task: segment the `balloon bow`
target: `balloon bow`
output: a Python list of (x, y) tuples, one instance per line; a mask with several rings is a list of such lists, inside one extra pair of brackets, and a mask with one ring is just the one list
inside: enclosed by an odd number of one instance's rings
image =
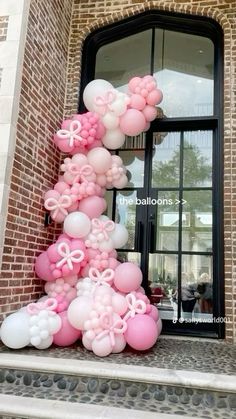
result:
[(93, 267), (92, 266), (89, 270), (89, 278), (93, 280), (96, 284), (97, 286), (102, 285), (110, 286), (109, 282), (114, 278), (114, 270), (109, 268), (104, 270), (105, 271), (101, 272), (97, 269)]
[(56, 218), (59, 212), (63, 213), (65, 216), (68, 215), (68, 211), (67, 210), (72, 204), (72, 199), (70, 196), (66, 195), (62, 195), (57, 199), (53, 197), (46, 199), (45, 203), (44, 205), (47, 210), (52, 211), (53, 211), (53, 215), (52, 213), (53, 218)]
[(107, 234), (115, 229), (115, 224), (113, 221), (109, 220), (104, 222), (97, 218), (93, 218), (95, 219), (92, 219), (92, 224), (93, 230), (92, 228), (92, 233), (96, 235), (100, 233), (103, 233), (105, 240), (109, 240), (109, 235)]
[(56, 263), (56, 267), (59, 268), (63, 266), (65, 264), (67, 264), (69, 269), (73, 271), (73, 263), (77, 263), (81, 262), (84, 258), (84, 252), (81, 250), (76, 250), (70, 251), (70, 248), (68, 244), (64, 242), (60, 242), (57, 249), (58, 254), (62, 257), (62, 259)]
[(69, 141), (69, 146), (72, 147), (74, 146), (74, 141), (76, 140), (80, 142), (84, 140), (83, 139), (79, 134), (81, 130), (81, 123), (77, 120), (72, 120), (69, 126), (69, 130), (63, 129), (59, 130), (57, 133), (57, 137), (62, 140), (68, 139)]
[(116, 93), (112, 91), (107, 91), (105, 95), (103, 96), (99, 96), (95, 97), (94, 102), (95, 105), (100, 108), (100, 110), (99, 108), (101, 114), (104, 115), (109, 111), (112, 111), (111, 105), (116, 98)]
[(54, 298), (49, 298), (45, 301), (35, 303), (31, 303), (26, 307), (27, 311), (30, 315), (34, 315), (39, 313), (40, 311), (44, 310), (51, 311), (55, 311), (56, 307), (57, 309), (58, 304), (57, 300)]
[(135, 315), (136, 314), (143, 314), (147, 311), (146, 310), (147, 307), (145, 302), (139, 299), (135, 299), (137, 298), (132, 294), (131, 293), (127, 295), (126, 294), (126, 299), (129, 310), (124, 317), (125, 322), (126, 321), (131, 317), (132, 319)]
[(105, 312), (100, 318), (100, 324), (101, 326), (104, 330), (96, 336), (96, 339), (99, 340), (103, 338), (104, 336), (109, 335), (111, 344), (112, 347), (116, 346), (115, 345), (115, 334), (123, 334), (127, 330), (127, 326), (126, 322), (122, 319), (121, 319), (114, 321), (113, 319), (113, 315), (114, 314)]
[(76, 177), (73, 179), (73, 183), (76, 183), (80, 181), (80, 180), (85, 181), (87, 181), (87, 177), (93, 174), (94, 173), (93, 168), (91, 165), (84, 165), (80, 168), (78, 170), (78, 166), (75, 164), (72, 163), (68, 165), (68, 172), (72, 175)]

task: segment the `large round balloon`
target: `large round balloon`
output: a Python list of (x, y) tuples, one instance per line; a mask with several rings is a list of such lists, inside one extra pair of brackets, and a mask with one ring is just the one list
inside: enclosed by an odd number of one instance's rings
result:
[(113, 90), (113, 88), (112, 84), (105, 80), (101, 79), (97, 79), (92, 81), (85, 87), (83, 94), (83, 100), (86, 107), (89, 111), (93, 111), (95, 112), (99, 111), (99, 107), (95, 105), (95, 99), (100, 97), (104, 97), (104, 96), (108, 91)]
[(110, 238), (112, 239), (114, 246), (114, 248), (118, 249), (121, 248), (127, 243), (128, 239), (128, 232), (125, 226), (121, 224), (117, 224), (116, 222), (115, 227), (115, 228), (110, 234)]
[(89, 151), (87, 156), (89, 164), (93, 167), (94, 171), (98, 174), (103, 174), (111, 167), (112, 161), (111, 155), (105, 148), (101, 147), (97, 147)]
[(158, 337), (159, 331), (156, 323), (149, 315), (143, 314), (136, 314), (133, 318), (129, 318), (127, 322), (127, 330), (125, 333), (125, 338), (128, 344), (134, 349), (142, 351), (149, 349), (154, 345)]
[(12, 314), (5, 318), (3, 322), (0, 330), (1, 338), (2, 342), (8, 347), (12, 349), (18, 349), (22, 348), (26, 346), (30, 343), (29, 322), (30, 315), (24, 310), (20, 310)]
[(68, 346), (76, 342), (81, 336), (81, 332), (77, 329), (72, 326), (68, 320), (67, 311), (63, 311), (65, 312), (58, 313), (62, 321), (62, 325), (60, 329), (57, 333), (53, 335), (53, 342), (58, 346)]
[(116, 129), (109, 129), (102, 138), (102, 141), (105, 147), (109, 149), (114, 150), (118, 148), (122, 147), (125, 141), (125, 134), (118, 128)]
[(79, 330), (83, 330), (84, 326), (84, 322), (88, 319), (93, 306), (93, 299), (89, 297), (81, 296), (73, 300), (68, 308), (68, 314), (67, 312), (68, 319), (71, 325), (75, 328)]
[(127, 135), (132, 136), (139, 135), (144, 129), (146, 124), (146, 120), (142, 112), (136, 109), (128, 109), (120, 118), (120, 128), (123, 133)]
[(95, 218), (99, 218), (104, 211), (106, 210), (107, 206), (105, 199), (97, 196), (89, 196), (91, 197), (87, 197), (80, 201), (79, 206), (79, 211), (80, 211), (87, 215), (90, 219)]
[(64, 223), (64, 232), (69, 236), (73, 238), (81, 238), (86, 236), (89, 232), (91, 227), (91, 223), (89, 217), (85, 214), (83, 212), (77, 211), (66, 216)]
[(140, 287), (142, 280), (142, 273), (139, 267), (133, 263), (129, 262), (124, 262), (126, 263), (122, 263), (116, 268), (115, 273), (114, 280), (114, 284), (118, 290), (124, 293), (128, 293), (136, 290)]

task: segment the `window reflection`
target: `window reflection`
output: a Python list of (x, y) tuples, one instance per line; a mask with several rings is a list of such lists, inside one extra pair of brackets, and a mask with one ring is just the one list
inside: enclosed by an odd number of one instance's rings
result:
[(180, 155), (180, 132), (172, 132), (165, 135), (161, 143), (155, 143), (154, 146), (152, 165), (152, 187), (171, 187), (179, 185)]
[(137, 191), (118, 191), (116, 198), (116, 203), (115, 222), (120, 223), (126, 227), (128, 231), (129, 235), (127, 244), (124, 247), (127, 249), (134, 249), (135, 236), (136, 214), (136, 203)]

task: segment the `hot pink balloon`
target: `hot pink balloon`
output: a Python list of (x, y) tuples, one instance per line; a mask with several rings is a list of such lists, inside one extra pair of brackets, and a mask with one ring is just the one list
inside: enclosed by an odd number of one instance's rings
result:
[(130, 136), (134, 136), (140, 134), (143, 130), (145, 128), (146, 122), (145, 118), (141, 111), (134, 109), (128, 109), (120, 118), (120, 128), (123, 133)]
[(86, 214), (90, 219), (94, 218), (98, 218), (106, 209), (107, 205), (105, 199), (97, 196), (92, 196), (90, 197), (84, 198), (84, 199), (80, 201), (78, 210)]
[(125, 338), (128, 344), (134, 349), (142, 351), (149, 349), (155, 344), (158, 337), (158, 330), (156, 322), (148, 315), (144, 314), (136, 314), (133, 318), (129, 318), (127, 322), (127, 330), (125, 333)]
[(43, 252), (37, 257), (35, 265), (35, 271), (38, 277), (46, 281), (52, 281), (55, 279), (50, 268), (50, 264), (51, 264), (50, 260), (47, 254), (47, 252)]
[(57, 346), (61, 346), (63, 347), (71, 345), (77, 341), (81, 336), (81, 331), (74, 328), (69, 322), (67, 316), (67, 311), (65, 311), (58, 314), (60, 317), (62, 321), (62, 325), (60, 330), (54, 335), (53, 336), (53, 341)]
[(121, 264), (116, 268), (115, 273), (114, 280), (114, 284), (118, 290), (122, 292), (127, 293), (137, 290), (141, 284), (142, 280), (142, 273), (139, 267), (136, 265), (130, 262), (126, 262)]

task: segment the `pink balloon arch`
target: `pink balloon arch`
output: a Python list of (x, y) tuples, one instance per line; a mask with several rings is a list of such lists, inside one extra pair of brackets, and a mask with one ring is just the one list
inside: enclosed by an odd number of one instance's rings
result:
[(157, 105), (162, 101), (162, 95), (153, 76), (147, 75), (143, 77), (134, 77), (128, 82), (128, 93), (123, 93), (114, 88), (108, 81), (99, 79), (91, 81), (84, 90), (83, 99), (88, 112), (74, 115), (69, 119), (63, 121), (61, 127), (53, 137), (53, 141), (62, 152), (69, 154), (61, 165), (61, 174), (56, 185), (44, 195), (44, 206), (55, 222), (63, 224), (63, 232), (54, 244), (38, 256), (35, 265), (35, 270), (38, 277), (45, 281), (45, 296), (36, 303), (32, 303), (7, 317), (3, 322), (1, 328), (1, 341), (14, 350), (31, 344), (38, 349), (46, 349), (53, 343), (59, 346), (68, 346), (81, 339), (84, 346), (98, 356), (102, 357), (123, 351), (127, 343), (132, 348), (139, 351), (147, 350), (155, 344), (161, 332), (161, 321), (157, 308), (151, 304), (141, 287), (143, 277), (140, 268), (132, 262), (119, 263), (116, 250), (122, 248), (128, 240), (128, 232), (125, 226), (110, 219), (104, 214), (108, 205), (104, 197), (106, 189), (114, 188), (121, 189), (127, 185), (128, 180), (122, 159), (108, 151), (123, 147), (126, 135), (135, 136), (148, 129), (150, 122), (157, 117)]

